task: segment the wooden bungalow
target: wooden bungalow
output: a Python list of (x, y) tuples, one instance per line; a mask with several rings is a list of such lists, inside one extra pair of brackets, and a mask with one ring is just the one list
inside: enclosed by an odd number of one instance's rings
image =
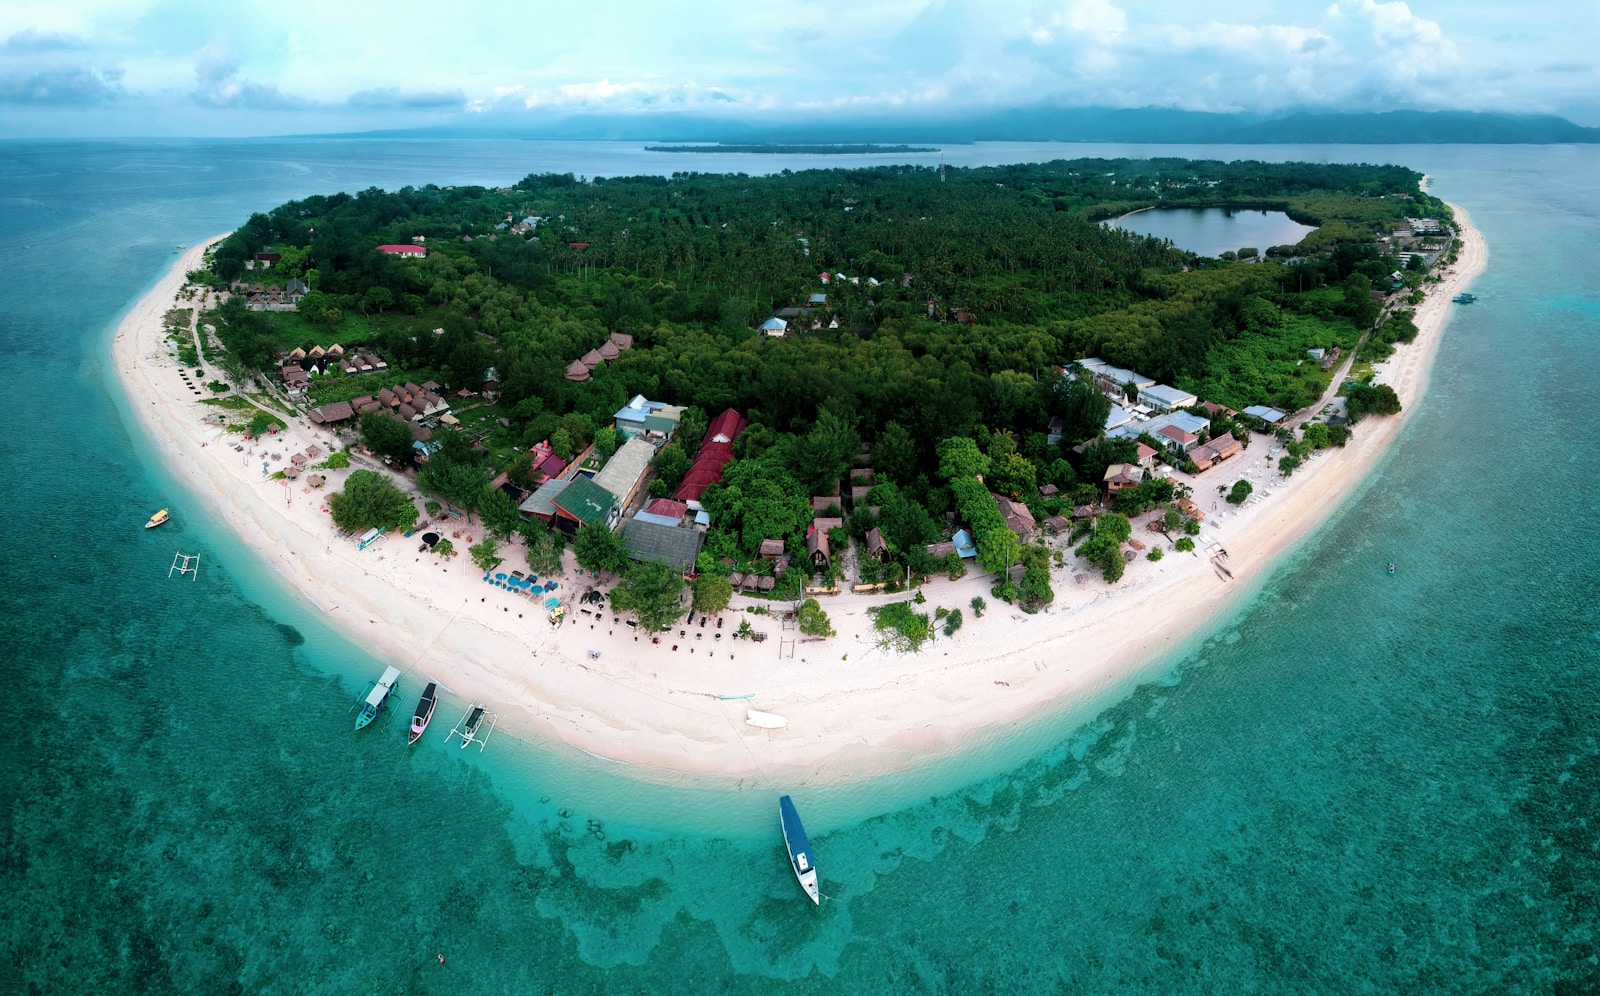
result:
[(584, 382), (590, 379), (590, 368), (581, 360), (575, 360), (565, 369), (565, 379), (575, 382)]
[(759, 553), (762, 558), (767, 559), (778, 557), (783, 555), (785, 547), (782, 539), (764, 539), (761, 544)]
[(1064, 533), (1070, 531), (1073, 522), (1065, 516), (1057, 515), (1046, 519), (1043, 525), (1046, 531), (1053, 535)]
[(592, 349), (581, 358), (582, 361), (591, 371), (604, 363), (604, 358), (598, 350)]
[(878, 528), (873, 528), (866, 533), (866, 547), (868, 556), (885, 563), (891, 561), (892, 555)]
[(629, 334), (618, 332), (612, 332), (608, 341), (620, 351), (625, 351), (631, 348), (633, 341), (633, 337)]
[(831, 517), (815, 518), (808, 528), (807, 541), (807, 551), (815, 568), (825, 570), (831, 565), (832, 553), (828, 533), (829, 529), (843, 527), (843, 518)]

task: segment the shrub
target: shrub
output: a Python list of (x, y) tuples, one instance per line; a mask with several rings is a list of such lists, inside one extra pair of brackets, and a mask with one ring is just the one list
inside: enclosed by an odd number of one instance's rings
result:
[(1226, 499), (1231, 504), (1240, 505), (1251, 495), (1253, 488), (1249, 481), (1240, 478), (1233, 486)]
[(1154, 547), (1147, 553), (1147, 560), (1153, 562), (1157, 562), (1162, 559), (1164, 552), (1162, 548), (1158, 547)]
[(835, 633), (827, 616), (815, 598), (809, 598), (804, 601), (799, 611), (798, 620), (799, 629), (806, 635), (823, 637), (833, 637)]
[(986, 601), (980, 596), (974, 596), (969, 604), (976, 618), (981, 618), (986, 607)]
[(1194, 548), (1194, 541), (1188, 537), (1182, 537), (1175, 542), (1175, 549), (1179, 552), (1191, 552)]
[(962, 627), (962, 614), (959, 609), (948, 613), (943, 630), (945, 636), (951, 636)]

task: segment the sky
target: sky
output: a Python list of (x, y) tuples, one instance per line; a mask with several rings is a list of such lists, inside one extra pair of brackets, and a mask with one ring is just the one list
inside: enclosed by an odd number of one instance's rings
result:
[(759, 122), (897, 117), (959, 117), (1012, 107), (1147, 107), (1268, 114), (1296, 111), (1468, 110), (1555, 114), (1600, 127), (1600, 0), (1341, 0), (1300, 3), (1283, 0), (783, 0), (768, 2), (629, 0), (458, 4), (357, 0), (218, 3), (214, 0), (10, 0), (0, 8), (0, 136), (239, 136), (324, 133), (471, 123), (536, 123), (577, 115), (680, 113)]

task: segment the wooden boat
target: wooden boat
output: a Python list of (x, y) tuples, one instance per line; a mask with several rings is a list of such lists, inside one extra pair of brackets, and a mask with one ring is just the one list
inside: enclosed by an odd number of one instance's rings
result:
[(450, 737), (461, 736), (460, 748), (464, 750), (470, 744), (477, 743), (482, 751), (487, 746), (487, 741), (497, 722), (497, 716), (488, 710), (484, 704), (472, 703), (457, 725), (450, 733)]
[(154, 528), (165, 523), (171, 518), (168, 509), (161, 509), (152, 515), (145, 525), (146, 529)]
[(413, 719), (408, 736), (408, 745), (417, 742), (429, 724), (436, 704), (437, 682), (428, 682), (416, 706)]
[(780, 822), (792, 869), (803, 888), (813, 903), (819, 906), (821, 898), (817, 871), (811, 853), (809, 841), (799, 817), (790, 797), (786, 795), (780, 798)]
[(1461, 293), (1452, 298), (1453, 303), (1467, 304), (1474, 303), (1477, 295), (1469, 293)]
[(370, 686), (365, 698), (359, 704), (361, 711), (356, 720), (355, 729), (359, 730), (370, 724), (381, 712), (390, 694), (397, 686), (400, 675), (399, 668), (388, 666), (380, 678)]

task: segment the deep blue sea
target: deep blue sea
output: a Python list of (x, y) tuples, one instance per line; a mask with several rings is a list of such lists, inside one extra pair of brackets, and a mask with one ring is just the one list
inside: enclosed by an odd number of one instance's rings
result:
[[(8, 401), (0, 432), (12, 544), (0, 593), (0, 638), (8, 649), (0, 859), (0, 992), (52, 993), (1029, 992), (1268, 993), (1595, 992), (1600, 986), (1600, 639), (1596, 374), (1600, 363), (1600, 147), (1207, 147), (984, 145), (946, 149), (951, 165), (1149, 154), (1403, 163), (1431, 174), (1434, 192), (1468, 207), (1491, 247), (1491, 267), (1449, 327), (1429, 395), (1380, 469), (1236, 609), (1119, 696), (913, 773), (853, 786), (650, 785), (556, 747), (497, 738), (483, 755), (444, 747), (440, 736), (406, 751), (402, 724), (353, 736), (347, 706), (382, 665), (339, 637), (232, 536), (202, 519), (133, 424), (107, 359), (114, 323), (188, 245), (294, 196), (411, 183), (506, 183), (545, 170), (591, 175), (852, 165), (865, 159), (650, 154), (629, 143), (301, 141), (0, 143), (0, 333)], [(778, 789), (793, 790), (807, 817), (829, 901), (812, 909), (787, 870), (774, 812)], [(166, 578), (175, 550), (202, 555), (198, 581)], [(157, 507), (174, 507), (176, 522), (148, 534), (139, 525)], [(444, 701), (445, 730), (462, 705)]]

